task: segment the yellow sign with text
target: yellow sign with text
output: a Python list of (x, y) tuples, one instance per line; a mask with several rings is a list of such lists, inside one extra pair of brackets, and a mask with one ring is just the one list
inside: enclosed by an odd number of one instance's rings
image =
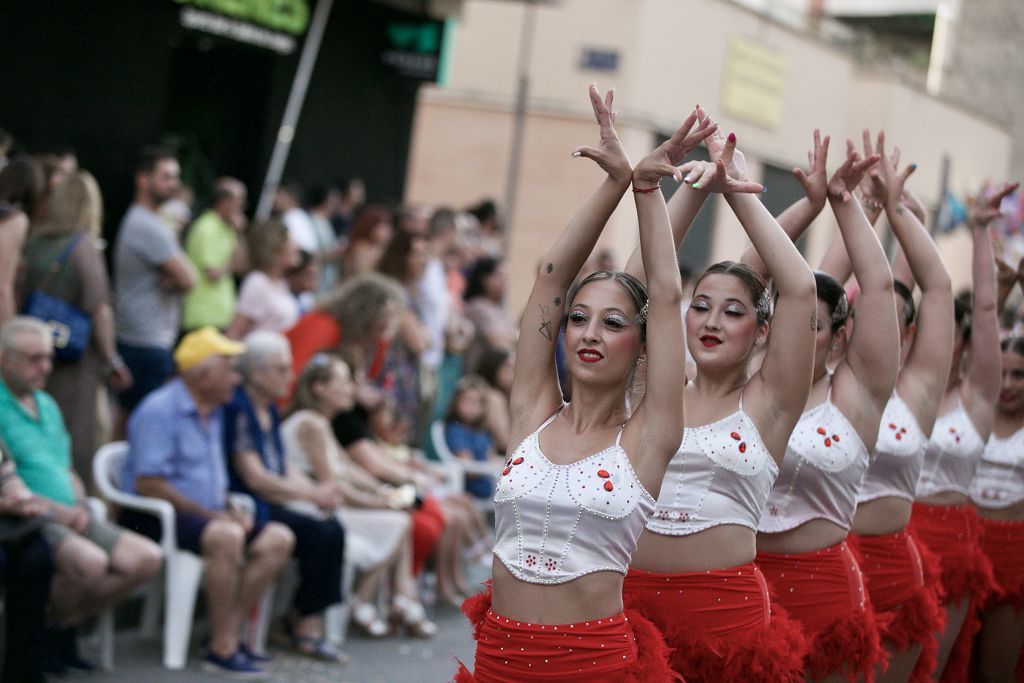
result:
[(726, 59), (722, 93), (722, 107), (732, 117), (769, 129), (776, 129), (781, 121), (783, 99), (788, 67), (787, 58), (778, 50), (747, 39), (737, 38), (730, 42)]

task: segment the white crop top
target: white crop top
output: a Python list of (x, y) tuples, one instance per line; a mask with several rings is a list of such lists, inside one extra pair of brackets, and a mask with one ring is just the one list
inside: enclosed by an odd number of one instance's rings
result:
[(780, 474), (769, 495), (766, 512), (762, 517), (758, 530), (767, 534), (790, 530), (814, 519), (825, 519), (849, 530), (856, 508), (857, 496), (869, 459), (867, 450), (859, 436), (843, 413), (831, 403), (831, 386), (825, 401), (802, 415), (790, 438)]
[(1006, 508), (1024, 501), (1024, 471), (1021, 467), (1024, 462), (1024, 427), (1007, 438), (1001, 438), (992, 433), (985, 448), (970, 488), (970, 498), (978, 507), (993, 508)]
[(926, 448), (923, 467), (916, 488), (917, 497), (925, 497), (951, 491), (967, 495), (977, 467), (981, 459), (985, 444), (975, 428), (958, 395), (956, 408), (938, 418)]
[(564, 583), (593, 572), (609, 570), (625, 574), (646, 520), (654, 509), (655, 500), (640, 482), (619, 442), (621, 430), (613, 446), (586, 458), (566, 465), (553, 463), (541, 452), (538, 435), (556, 417), (556, 413), (522, 442), (510, 457), (497, 483), (495, 497), (496, 540), (493, 553), (515, 577), (528, 583), (551, 584)]
[(858, 502), (862, 503), (885, 497), (896, 497), (910, 501), (914, 501), (916, 486), (922, 466), (927, 439), (910, 409), (900, 396), (894, 392), (887, 404), (881, 420), (873, 458), (870, 463), (858, 496)]
[(742, 409), (742, 395), (738, 411), (714, 423), (686, 428), (680, 447), (668, 466), (654, 513), (647, 521), (647, 529), (658, 534), (680, 536), (693, 534), (714, 526), (724, 524), (737, 524), (755, 531), (779, 468), (765, 446), (752, 420)]

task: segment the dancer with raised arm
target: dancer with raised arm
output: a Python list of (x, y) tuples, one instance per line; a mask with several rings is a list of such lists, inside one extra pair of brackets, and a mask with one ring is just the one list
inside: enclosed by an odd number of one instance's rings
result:
[(981, 549), (991, 563), (999, 593), (983, 604), (982, 623), (975, 652), (978, 658), (974, 665), (977, 680), (986, 682), (1020, 680), (1021, 654), (1024, 647), (1024, 340), (1024, 339), (1012, 336), (1002, 341), (1002, 383), (992, 432), (970, 488), (970, 497), (981, 518)]
[[(1000, 385), (1000, 366), (994, 256), (986, 225), (998, 215), (999, 202), (1017, 186), (1007, 184), (998, 192), (973, 206), (968, 217), (973, 245), (972, 279), (973, 291), (971, 310), (959, 300), (955, 302), (955, 332), (952, 361), (945, 390), (928, 444), (917, 486), (910, 527), (916, 537), (940, 557), (947, 623), (940, 639), (936, 672), (944, 680), (957, 681), (966, 680), (973, 638), (978, 628), (978, 620), (971, 610), (976, 609), (994, 588), (991, 566), (979, 545), (980, 523), (974, 509), (968, 505), (969, 488), (992, 428)], [(964, 362), (969, 348), (970, 362)]]
[[(511, 440), (518, 444), (497, 483), (493, 594), (469, 598), (463, 608), (474, 623), (477, 649), (473, 675), (462, 667), (456, 681), (597, 680), (650, 682), (672, 680), (665, 649), (655, 629), (639, 617), (626, 617), (622, 605), (622, 579), (683, 428), (684, 351), (678, 341), (682, 334), (680, 281), (660, 179), (680, 172), (673, 166), (714, 129), (706, 124), (691, 132), (698, 115), (692, 113), (675, 134), (632, 169), (614, 131), (611, 91), (603, 101), (593, 85), (589, 95), (602, 132), (597, 148), (579, 147), (573, 154), (593, 159), (609, 175), (566, 227), (544, 259), (524, 313), (511, 394)], [(631, 180), (633, 184), (643, 259), (651, 290), (627, 274), (599, 271), (568, 291)], [(555, 370), (555, 346), (565, 310), (565, 348), (571, 376), (572, 402), (563, 404)], [(630, 416), (625, 397), (639, 363), (649, 366), (646, 395)]]
[(692, 683), (696, 681), (802, 681), (804, 641), (798, 625), (771, 611), (764, 579), (754, 565), (756, 528), (791, 432), (805, 404), (810, 384), (814, 343), (815, 292), (813, 276), (797, 249), (758, 199), (747, 193), (763, 191), (760, 184), (747, 182), (743, 154), (736, 150), (736, 136), (717, 133), (705, 140), (714, 163), (696, 162), (685, 165), (687, 186), (679, 188), (671, 202), (673, 228), (679, 242), (709, 192), (721, 192), (765, 260), (779, 290), (770, 348), (759, 371), (749, 376), (750, 357), (768, 341), (770, 297), (763, 277), (742, 264), (726, 261), (710, 266), (697, 282), (686, 318), (686, 339), (698, 370), (686, 385), (686, 427), (662, 485), (655, 512), (648, 521), (624, 585), (624, 601), (658, 626), (671, 649), (673, 669)]
[[(897, 383), (883, 413), (873, 457), (860, 490), (851, 543), (858, 557), (888, 657), (884, 672), (878, 671), (878, 681), (929, 681), (937, 663), (938, 636), (945, 624), (945, 612), (941, 609), (937, 559), (907, 529), (927, 440), (936, 419), (952, 356), (954, 312), (951, 281), (936, 247), (921, 221), (902, 204), (905, 182), (917, 165), (910, 165), (899, 172), (894, 164), (898, 150), (890, 157), (885, 152), (884, 133), (879, 133), (876, 150), (881, 171), (872, 177), (872, 184), (879, 192), (875, 201), (881, 203), (904, 257), (913, 277), (909, 282), (894, 281), (897, 316), (899, 322), (901, 365)], [(912, 291), (915, 279), (922, 292), (916, 312)], [(831, 274), (842, 282), (849, 275), (848, 268)], [(864, 153), (872, 154), (869, 138)]]
[[(789, 440), (781, 470), (769, 496), (766, 512), (761, 518), (757, 536), (757, 564), (788, 614), (802, 624), (811, 650), (806, 659), (806, 675), (811, 681), (837, 678), (873, 680), (874, 667), (883, 655), (878, 632), (857, 564), (845, 541), (853, 519), (859, 487), (875, 442), (882, 413), (895, 384), (899, 360), (899, 342), (891, 272), (883, 249), (852, 192), (876, 157), (861, 160), (853, 150), (828, 182), (828, 197), (861, 289), (857, 302), (857, 322), (847, 348), (846, 337), (849, 310), (844, 289), (831, 275), (815, 273), (818, 303), (812, 386), (807, 406)], [(769, 351), (779, 342), (772, 338)], [(829, 372), (830, 359), (836, 366)]]

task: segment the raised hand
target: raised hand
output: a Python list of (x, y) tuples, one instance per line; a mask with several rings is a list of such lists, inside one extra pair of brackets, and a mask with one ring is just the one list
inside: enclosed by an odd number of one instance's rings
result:
[(686, 155), (717, 130), (717, 126), (708, 117), (698, 122), (699, 115), (695, 109), (684, 121), (671, 137), (643, 158), (633, 170), (634, 186), (638, 182), (644, 185), (642, 189), (659, 183), (662, 177), (671, 176), (678, 181), (682, 178), (682, 171), (675, 166), (682, 161)]
[(910, 164), (901, 171), (897, 171), (900, 156), (898, 148), (894, 149), (892, 156), (886, 154), (884, 132), (879, 132), (876, 157), (880, 160), (876, 171), (872, 171), (879, 175), (879, 183), (883, 189), (882, 196), (882, 204), (891, 202), (896, 210), (900, 212), (904, 210), (902, 200), (905, 190), (905, 183), (907, 179), (917, 168), (917, 164)]
[(813, 148), (808, 151), (808, 168), (806, 172), (798, 166), (792, 170), (793, 174), (802, 186), (806, 197), (814, 206), (823, 207), (826, 200), (828, 180), (826, 166), (830, 137), (826, 135), (823, 141), (819, 130), (815, 129), (813, 133)]
[[(862, 179), (859, 188), (862, 197), (869, 207), (878, 210), (885, 206), (887, 195), (887, 189), (879, 165), (870, 169)], [(884, 131), (879, 132), (875, 148), (873, 149), (869, 129), (864, 129), (862, 133), (863, 154), (866, 159), (873, 154), (883, 155), (884, 137)], [(900, 155), (899, 148), (895, 148), (890, 159), (892, 166), (898, 168)]]
[(1015, 191), (1019, 187), (1019, 183), (1004, 183), (1000, 189), (980, 199), (976, 198), (969, 198), (968, 205), (968, 223), (971, 229), (981, 229), (986, 227), (989, 223), (1000, 215), (1000, 206), (1003, 199)]
[(840, 200), (845, 203), (850, 200), (852, 191), (857, 188), (868, 169), (879, 161), (879, 156), (874, 154), (862, 160), (853, 145), (852, 141), (847, 140), (847, 157), (843, 164), (834, 172), (827, 185), (828, 194), (831, 198)]
[[(725, 162), (725, 170), (728, 176), (736, 181), (747, 182), (749, 178), (745, 158), (742, 152), (735, 148), (735, 133), (730, 133), (728, 137), (724, 135), (720, 129), (717, 130), (705, 140), (710, 160), (715, 162), (721, 159)], [(704, 110), (698, 107), (698, 114), (713, 123)]]
[(745, 172), (743, 180), (738, 179), (729, 173), (728, 169), (731, 165), (735, 168), (735, 155), (743, 156), (736, 148), (736, 134), (729, 134), (721, 154), (714, 162), (692, 161), (685, 164), (679, 169), (684, 173), (683, 182), (695, 189), (719, 193), (759, 193), (764, 191), (764, 186), (759, 183), (745, 181)]
[(632, 170), (632, 165), (621, 144), (613, 125), (617, 113), (612, 108), (614, 96), (614, 89), (607, 91), (603, 101), (595, 83), (590, 85), (589, 92), (590, 99), (600, 130), (600, 139), (597, 147), (581, 146), (573, 150), (572, 156), (591, 158), (612, 178), (624, 182), (629, 180)]

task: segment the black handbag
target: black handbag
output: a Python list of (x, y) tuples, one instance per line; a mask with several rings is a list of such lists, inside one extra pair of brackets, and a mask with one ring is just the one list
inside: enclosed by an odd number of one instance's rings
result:
[(37, 287), (29, 296), (23, 308), (24, 314), (41, 320), (49, 326), (53, 333), (54, 354), (58, 359), (69, 361), (79, 360), (84, 354), (89, 344), (92, 328), (92, 318), (76, 306), (45, 291), (50, 282), (62, 271), (74, 249), (83, 237), (83, 233), (78, 233), (70, 241), (50, 267), (49, 271)]

